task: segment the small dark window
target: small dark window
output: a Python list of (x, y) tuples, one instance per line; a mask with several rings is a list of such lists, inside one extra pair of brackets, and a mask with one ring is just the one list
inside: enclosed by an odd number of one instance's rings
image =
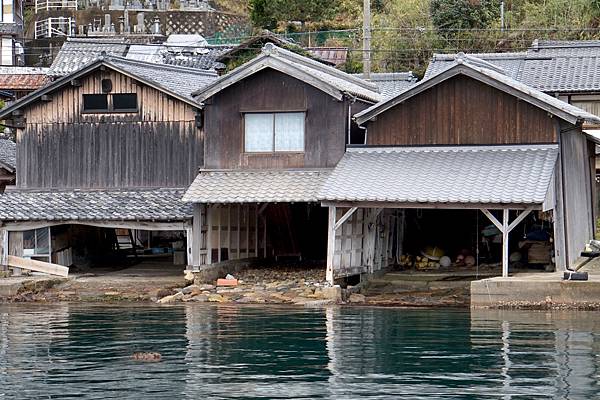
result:
[(137, 95), (134, 93), (126, 93), (124, 94), (113, 94), (112, 98), (113, 102), (113, 111), (117, 112), (130, 111), (137, 111)]
[(108, 100), (107, 95), (103, 94), (83, 94), (83, 110), (88, 112), (93, 111), (108, 111)]

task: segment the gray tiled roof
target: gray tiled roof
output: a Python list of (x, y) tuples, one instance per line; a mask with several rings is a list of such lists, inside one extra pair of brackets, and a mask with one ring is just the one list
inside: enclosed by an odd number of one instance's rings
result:
[[(526, 52), (508, 53), (474, 53), (469, 56), (488, 62), (500, 68), (510, 77), (541, 91), (554, 93), (593, 92), (600, 91), (600, 41), (592, 40), (588, 41), (535, 41)], [(426, 78), (437, 74), (451, 66), (458, 55), (454, 54), (435, 54), (425, 74)]]
[(129, 45), (123, 38), (117, 38), (87, 39), (68, 38), (64, 43), (53, 61), (48, 74), (52, 76), (60, 76), (67, 75), (87, 65), (96, 60), (102, 55), (111, 56), (125, 56)]
[(204, 90), (195, 93), (199, 102), (203, 101), (221, 90), (258, 71), (269, 68), (275, 69), (308, 83), (322, 90), (331, 92), (333, 96), (340, 98), (346, 93), (369, 101), (376, 102), (382, 100), (376, 85), (321, 63), (312, 59), (282, 48), (278, 47), (271, 43), (267, 43), (257, 57), (222, 76)]
[[(383, 100), (394, 96), (402, 92), (417, 83), (417, 77), (411, 72), (397, 72), (395, 73), (371, 73), (369, 79), (366, 80), (374, 83), (378, 88)], [(361, 78), (362, 78), (364, 74), (353, 74)]]
[(312, 202), (317, 201), (317, 193), (329, 174), (329, 168), (319, 170), (229, 170), (201, 171), (183, 197), (183, 201), (187, 202), (208, 203), (244, 203), (267, 202)]
[(195, 91), (200, 90), (218, 78), (218, 75), (214, 72), (182, 67), (156, 64), (146, 62), (115, 57), (106, 59), (109, 63), (121, 68), (133, 75), (151, 82), (174, 93), (195, 101), (191, 94)]
[(463, 203), (496, 204), (540, 204), (544, 202), (554, 170), (558, 152), (557, 145), (529, 145), (525, 146), (467, 146), (371, 148), (349, 149), (331, 174), (319, 194), (320, 200), (356, 202), (444, 203), (457, 204)]
[(130, 189), (121, 191), (117, 190), (103, 191), (64, 191), (44, 192), (8, 191), (0, 195), (0, 220), (11, 221), (33, 221), (46, 220), (65, 221), (70, 220), (95, 221), (175, 221), (191, 219), (193, 212), (191, 205), (180, 201), (185, 189), (161, 189), (135, 190)]
[(6, 139), (0, 139), (0, 166), (4, 165), (10, 168), (14, 171), (16, 167), (16, 145), (13, 141)]

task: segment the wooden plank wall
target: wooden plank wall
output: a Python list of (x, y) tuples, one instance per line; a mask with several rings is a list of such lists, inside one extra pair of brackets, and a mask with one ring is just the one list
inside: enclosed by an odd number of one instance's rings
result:
[[(346, 101), (339, 101), (321, 91), (294, 78), (273, 70), (264, 70), (220, 92), (207, 101), (205, 112), (205, 128), (206, 136), (205, 167), (229, 169), (246, 168), (285, 168), (308, 167), (333, 167), (344, 154), (348, 107)], [(278, 111), (306, 111), (305, 132), (305, 151), (300, 153), (258, 154), (244, 154), (244, 135), (243, 112), (276, 112)]]
[(202, 161), (202, 138), (193, 121), (189, 122), (130, 122), (71, 124), (29, 124), (26, 130), (19, 133), (17, 152), (18, 166), (17, 186), (24, 188), (99, 188), (122, 187), (184, 187), (192, 182)]
[(557, 142), (554, 119), (544, 111), (528, 103), (469, 77), (457, 76), (439, 84), (392, 108), (379, 115), (376, 120), (368, 123), (368, 145), (441, 145), (551, 143)]
[[(99, 188), (122, 187), (182, 187), (190, 184), (203, 163), (203, 133), (195, 124), (196, 112), (193, 107), (152, 88), (137, 83), (130, 78), (111, 70), (96, 72), (81, 80), (81, 86), (67, 86), (52, 95), (52, 100), (48, 102), (39, 102), (25, 109), (26, 127), (17, 133), (18, 186), (24, 188)], [(131, 113), (81, 113), (82, 94), (101, 93), (101, 81), (104, 77), (113, 81), (113, 93), (138, 93), (139, 112)]]
[[(404, 210), (388, 209), (383, 210), (359, 208), (335, 233), (335, 246), (333, 254), (333, 263), (334, 279), (365, 273), (372, 273), (387, 267), (394, 259), (394, 238), (398, 238), (398, 245), (402, 246), (404, 227)], [(336, 220), (339, 220), (348, 208), (336, 208)]]
[(595, 175), (589, 161), (589, 149), (593, 147), (588, 145), (588, 141), (584, 134), (577, 128), (564, 124), (561, 136), (562, 167), (564, 200), (563, 206), (567, 251), (567, 265), (572, 266), (589, 240), (594, 239), (594, 216), (592, 191), (594, 187), (592, 183)]
[(200, 252), (207, 256), (201, 260), (201, 264), (212, 264), (222, 261), (244, 259), (256, 257), (263, 257), (265, 252), (265, 221), (258, 215), (258, 204), (233, 204), (229, 205), (207, 205), (206, 224), (206, 231)]

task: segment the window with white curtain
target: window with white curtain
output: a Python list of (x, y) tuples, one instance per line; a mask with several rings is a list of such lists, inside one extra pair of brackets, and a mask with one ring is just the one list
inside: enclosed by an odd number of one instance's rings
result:
[(286, 113), (249, 113), (245, 114), (245, 152), (300, 152), (304, 151), (304, 129), (305, 113), (301, 112), (288, 112)]

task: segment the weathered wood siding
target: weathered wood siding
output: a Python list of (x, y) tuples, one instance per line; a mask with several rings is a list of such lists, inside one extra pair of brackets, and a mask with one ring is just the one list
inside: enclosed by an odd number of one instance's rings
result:
[[(203, 161), (203, 133), (196, 127), (195, 120), (196, 111), (194, 107), (114, 71), (108, 69), (104, 71), (99, 70), (80, 80), (80, 86), (67, 86), (52, 94), (50, 102), (38, 102), (23, 110), (27, 125), (17, 133), (18, 186), (24, 188), (99, 188), (122, 187), (182, 187), (191, 183)], [(82, 113), (82, 94), (101, 93), (101, 79), (112, 79), (112, 93), (138, 93), (138, 111), (130, 113)]]
[(368, 123), (368, 145), (443, 145), (549, 143), (557, 142), (554, 120), (544, 111), (528, 103), (469, 77), (456, 76), (431, 88), (380, 114), (375, 121)]
[[(207, 103), (205, 111), (205, 129), (206, 135), (205, 150), (205, 167), (230, 169), (243, 168), (284, 168), (307, 167), (332, 167), (337, 163), (343, 154), (345, 147), (348, 105), (303, 82), (273, 70), (264, 70), (214, 95)], [(305, 152), (277, 153), (260, 154), (244, 152), (244, 112), (277, 112), (280, 111), (306, 111), (305, 130)]]
[(561, 167), (563, 196), (562, 200), (563, 206), (562, 210), (566, 237), (566, 261), (568, 266), (572, 266), (589, 240), (594, 239), (594, 220), (593, 197), (592, 192), (594, 188), (593, 184), (594, 174), (590, 161), (590, 150), (594, 146), (589, 146), (587, 138), (578, 128), (569, 127), (565, 123), (561, 135)]

